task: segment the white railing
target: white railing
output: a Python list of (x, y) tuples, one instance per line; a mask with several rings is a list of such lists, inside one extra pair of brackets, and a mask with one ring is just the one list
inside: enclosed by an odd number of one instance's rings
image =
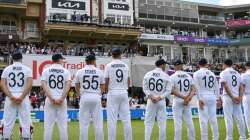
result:
[(0, 25), (0, 34), (13, 34), (17, 33), (17, 29), (16, 26), (12, 26)]
[(219, 21), (225, 21), (225, 18), (224, 17), (216, 16), (200, 15), (200, 19), (212, 20)]
[(40, 38), (41, 36), (40, 37), (40, 33), (37, 29), (36, 31), (31, 31), (33, 32), (28, 31), (24, 31), (23, 34), (23, 39), (34, 38)]

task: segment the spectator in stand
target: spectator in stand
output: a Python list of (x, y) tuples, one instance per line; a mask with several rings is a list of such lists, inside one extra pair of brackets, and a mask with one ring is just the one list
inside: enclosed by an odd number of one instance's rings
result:
[(0, 109), (3, 109), (4, 105), (5, 97), (4, 93), (1, 91), (0, 92)]
[(75, 93), (73, 88), (71, 88), (68, 94), (68, 98), (70, 105), (73, 105), (74, 101), (74, 98), (75, 94), (74, 96)]
[(138, 96), (135, 96), (131, 98), (129, 102), (131, 108), (139, 108), (140, 106), (139, 105), (139, 101)]
[(37, 101), (36, 92), (32, 92), (34, 93), (31, 93), (30, 99), (31, 101), (31, 105), (34, 111), (35, 108), (37, 108)]
[(246, 69), (244, 64), (241, 64), (239, 67), (239, 73), (242, 74), (246, 72)]

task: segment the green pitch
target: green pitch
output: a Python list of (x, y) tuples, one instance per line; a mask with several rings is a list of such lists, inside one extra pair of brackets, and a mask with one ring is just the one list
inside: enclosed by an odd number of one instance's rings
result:
[[(133, 139), (136, 140), (143, 140), (144, 138), (144, 125), (143, 121), (138, 120), (134, 120), (133, 122), (132, 120), (133, 134)], [(78, 140), (79, 138), (79, 123), (77, 122), (71, 122), (70, 121), (68, 130), (69, 134), (69, 140)], [(35, 140), (42, 140), (43, 136), (43, 123), (34, 123), (34, 128), (35, 126), (33, 138)], [(173, 120), (168, 120), (167, 123), (167, 131), (166, 129), (167, 135), (167, 139), (169, 140), (173, 140), (174, 134), (174, 129)], [(224, 140), (226, 135), (225, 132), (225, 127), (224, 120), (222, 118), (218, 119), (218, 120), (220, 136), (220, 140)], [(117, 134), (117, 140), (123, 140), (123, 130), (122, 123), (120, 122), (118, 123)], [(194, 119), (194, 124), (195, 124), (197, 140), (200, 140), (200, 132), (198, 119)], [(158, 136), (158, 128), (155, 124), (152, 135), (152, 140), (157, 140)], [(53, 135), (53, 140), (59, 140), (59, 133), (57, 127), (55, 127)], [(91, 124), (89, 131), (90, 132), (89, 136), (89, 140), (94, 140), (94, 130), (92, 125)], [(184, 123), (184, 128), (182, 132), (183, 140), (188, 140), (187, 137), (187, 130)], [(18, 140), (18, 130), (17, 123), (14, 130), (14, 134), (13, 136), (14, 140)], [(234, 128), (234, 140), (237, 140), (238, 136), (238, 133), (236, 128)], [(105, 127), (104, 125), (105, 131), (105, 140), (107, 140), (107, 124), (105, 121)], [(209, 139), (212, 139), (211, 134), (211, 130), (210, 128), (209, 135)]]

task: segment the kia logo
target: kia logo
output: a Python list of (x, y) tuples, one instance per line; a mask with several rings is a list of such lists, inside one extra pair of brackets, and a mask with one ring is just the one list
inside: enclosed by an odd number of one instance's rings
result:
[(76, 3), (74, 4), (70, 2), (58, 2), (58, 7), (69, 8), (80, 8), (80, 3)]
[(109, 9), (120, 10), (124, 10), (128, 11), (129, 9), (129, 5), (128, 4), (124, 4), (112, 3), (108, 3), (108, 7)]
[(79, 10), (83, 10), (87, 9), (85, 7), (85, 2), (77, 1), (61, 0), (52, 0), (52, 8), (57, 8), (66, 9)]
[(118, 9), (124, 9), (125, 7), (125, 5), (112, 5), (113, 8)]

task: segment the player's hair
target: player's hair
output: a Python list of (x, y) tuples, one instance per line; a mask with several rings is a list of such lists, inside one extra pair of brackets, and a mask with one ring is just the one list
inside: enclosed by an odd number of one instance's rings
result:
[(56, 63), (60, 61), (60, 59), (56, 60), (51, 60), (55, 63)]
[(230, 59), (226, 59), (224, 62), (224, 64), (230, 67), (233, 65), (233, 61)]
[(118, 58), (122, 55), (120, 54), (112, 54), (112, 57), (114, 58)]
[(97, 60), (85, 60), (86, 64), (88, 65), (92, 64)]

